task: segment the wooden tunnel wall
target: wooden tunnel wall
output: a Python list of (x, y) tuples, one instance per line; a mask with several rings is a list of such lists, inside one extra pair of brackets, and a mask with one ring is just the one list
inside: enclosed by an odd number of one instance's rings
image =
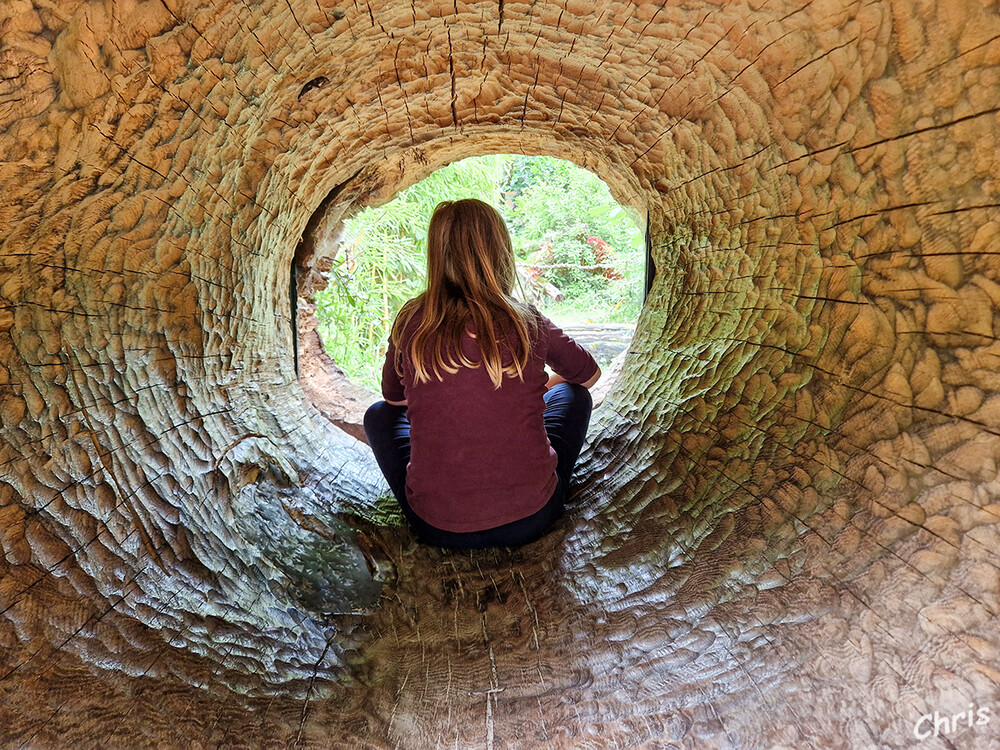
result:
[[(0, 746), (630, 747), (911, 747), (922, 715), (1000, 707), (997, 459), (1000, 454), (1000, 113), (1000, 7), (990, 0), (771, 0), (663, 2), (307, 0), (8, 0), (0, 11)], [(298, 241), (320, 205), (333, 218), (384, 200), (452, 159), (499, 151), (551, 155), (575, 161), (604, 177), (619, 200), (648, 215), (656, 274), (621, 378), (596, 416), (570, 510), (551, 535), (522, 549), (460, 554), (419, 547), (388, 511), (384, 487), (366, 447), (325, 420), (294, 377), (289, 293), (292, 260), (305, 271), (322, 261)], [(999, 735), (993, 723), (958, 722), (920, 747), (985, 747)]]

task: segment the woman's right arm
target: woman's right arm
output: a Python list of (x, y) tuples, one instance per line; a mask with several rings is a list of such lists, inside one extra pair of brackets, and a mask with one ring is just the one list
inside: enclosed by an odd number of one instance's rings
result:
[(390, 338), (382, 371), (382, 394), (386, 403), (395, 406), (408, 406), (401, 378), (395, 368), (396, 350)]

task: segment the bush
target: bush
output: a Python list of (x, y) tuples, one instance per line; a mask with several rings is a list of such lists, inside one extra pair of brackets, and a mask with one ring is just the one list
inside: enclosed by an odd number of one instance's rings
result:
[(427, 225), (435, 207), (440, 201), (474, 197), (496, 205), (505, 164), (505, 157), (489, 156), (463, 160), (444, 167), (399, 194), (394, 200), (379, 208), (366, 208), (345, 222), (339, 248), (330, 273), (330, 284), (316, 296), (318, 329), (326, 351), (352, 379), (377, 390), (380, 382), (382, 361), (392, 322), (404, 302), (420, 293), (425, 283)]
[(345, 222), (343, 237), (330, 274), (330, 284), (316, 297), (319, 331), (327, 352), (351, 378), (377, 390), (385, 348), (392, 321), (403, 303), (420, 292), (424, 286), (427, 222), (439, 201), (474, 197), (498, 207), (508, 224), (518, 262), (529, 274), (558, 288), (566, 297), (559, 303), (543, 297), (539, 305), (550, 316), (569, 322), (633, 322), (639, 313), (644, 279), (643, 235), (597, 176), (573, 164), (549, 157), (495, 155), (469, 158), (446, 166), (401, 193), (384, 207), (365, 209)]

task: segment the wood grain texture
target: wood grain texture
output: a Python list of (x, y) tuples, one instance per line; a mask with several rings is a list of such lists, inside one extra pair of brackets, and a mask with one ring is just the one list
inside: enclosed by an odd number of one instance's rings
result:
[[(920, 748), (998, 746), (1000, 365), (995, 312), (1000, 304), (1000, 21), (995, 1), (611, 2), (232, 0), (11, 0), (0, 6), (0, 682), (0, 746), (463, 748), (911, 748), (920, 715), (991, 707), (993, 722), (921, 741)], [(368, 448), (332, 425), (294, 377), (289, 268), (322, 269), (318, 244), (299, 240), (465, 156), (499, 152), (548, 153), (598, 172), (620, 201), (649, 216), (656, 276), (619, 379), (596, 415), (569, 512), (549, 536), (522, 549), (456, 554), (418, 546), (398, 523)]]

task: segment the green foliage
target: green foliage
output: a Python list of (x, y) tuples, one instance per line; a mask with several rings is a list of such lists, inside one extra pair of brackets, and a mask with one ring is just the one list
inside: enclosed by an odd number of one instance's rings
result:
[(342, 248), (330, 272), (328, 287), (316, 296), (318, 329), (327, 352), (349, 376), (368, 386), (377, 385), (380, 379), (379, 349), (387, 339), (392, 320), (396, 312), (407, 299), (418, 294), (422, 285), (423, 266), (413, 248), (412, 240), (391, 231), (391, 224), (387, 221), (361, 231), (346, 248)]
[[(595, 175), (569, 162), (545, 157), (520, 157), (514, 157), (509, 185), (507, 214), (517, 255), (539, 271), (542, 279), (556, 286), (567, 297), (564, 303), (547, 302), (543, 306), (548, 314), (559, 312), (574, 322), (632, 322), (638, 316), (644, 277), (644, 238), (624, 209), (614, 201), (606, 184)], [(595, 244), (587, 238), (601, 239), (609, 251), (603, 258), (595, 255)], [(602, 263), (609, 268), (598, 269)]]
[(445, 167), (406, 190), (385, 206), (365, 209), (345, 222), (340, 248), (332, 268), (328, 287), (317, 296), (317, 318), (325, 349), (350, 377), (377, 390), (385, 343), (398, 308), (424, 288), (427, 222), (439, 201), (475, 197), (498, 207), (507, 221), (519, 266), (561, 291), (566, 297), (560, 304), (543, 297), (539, 304), (549, 316), (564, 322), (633, 322), (639, 314), (644, 276), (643, 236), (600, 179), (574, 164), (549, 157), (496, 155), (468, 158)]
[(473, 197), (497, 205), (505, 157), (487, 156), (460, 161), (444, 167), (402, 192), (391, 202), (379, 208), (366, 208), (345, 222), (339, 250), (330, 273), (330, 284), (316, 296), (318, 328), (326, 351), (350, 377), (369, 387), (378, 388), (385, 345), (396, 313), (405, 301), (420, 293), (425, 281), (427, 225), (435, 207), (442, 201)]

